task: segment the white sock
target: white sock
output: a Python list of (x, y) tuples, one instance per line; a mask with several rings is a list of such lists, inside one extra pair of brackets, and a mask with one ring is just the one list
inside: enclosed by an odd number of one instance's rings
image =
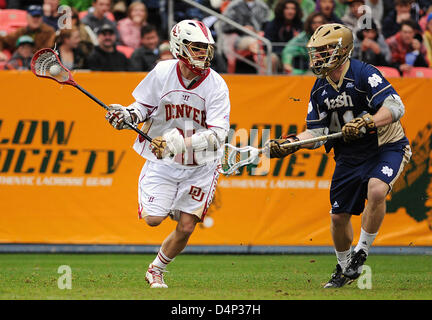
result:
[(363, 249), (366, 254), (368, 254), (369, 249), (378, 233), (378, 232), (373, 234), (369, 233), (368, 233), (361, 228), (361, 232), (358, 244), (357, 245), (354, 250), (356, 252), (357, 252), (361, 249)]
[(170, 262), (174, 260), (174, 258), (168, 258), (162, 251), (162, 249), (160, 249), (156, 257), (152, 263), (155, 266), (163, 270), (165, 270), (167, 266)]
[(342, 252), (335, 251), (337, 258), (338, 263), (341, 267), (343, 271), (346, 267), (349, 261), (351, 254), (351, 248), (347, 250)]

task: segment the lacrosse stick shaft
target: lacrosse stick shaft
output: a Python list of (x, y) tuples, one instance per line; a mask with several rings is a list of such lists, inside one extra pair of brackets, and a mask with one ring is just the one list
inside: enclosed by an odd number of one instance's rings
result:
[[(108, 111), (110, 110), (109, 107), (96, 97), (82, 87), (78, 84), (75, 84), (76, 89), (77, 88), (91, 99), (97, 103), (101, 106), (106, 110)], [(124, 123), (130, 128), (139, 134), (151, 143), (152, 140), (149, 136), (133, 125), (128, 122), (125, 121)]]
[(333, 139), (337, 139), (342, 137), (342, 132), (337, 132), (339, 133), (335, 133), (328, 135), (321, 136), (309, 139), (302, 140), (294, 142), (289, 143), (289, 146), (301, 146), (307, 144), (314, 143), (318, 142), (331, 140)]

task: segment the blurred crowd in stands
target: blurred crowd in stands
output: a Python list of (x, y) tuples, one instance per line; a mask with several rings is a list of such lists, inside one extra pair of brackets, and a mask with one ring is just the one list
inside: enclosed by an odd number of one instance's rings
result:
[[(321, 25), (327, 23), (342, 23), (353, 29), (354, 45), (352, 57), (380, 67), (388, 72), (397, 71), (397, 76), (409, 74), (414, 68), (432, 72), (432, 0), (220, 0), (194, 0), (200, 4), (223, 15), (244, 27), (247, 31), (242, 31), (223, 21), (179, 0), (174, 3), (173, 17), (175, 22), (185, 19), (197, 19), (203, 21), (211, 30), (216, 42), (216, 54), (211, 67), (221, 73), (263, 73), (271, 65), (272, 74), (304, 75), (310, 74), (309, 61), (306, 45), (313, 32)], [(13, 70), (29, 70), (32, 54), (42, 48), (51, 47), (56, 49), (63, 64), (71, 70), (86, 69), (101, 71), (150, 71), (159, 60), (173, 59), (169, 49), (168, 28), (168, 0), (0, 0), (0, 69)], [(272, 52), (268, 54), (266, 42), (263, 37), (271, 42)]]

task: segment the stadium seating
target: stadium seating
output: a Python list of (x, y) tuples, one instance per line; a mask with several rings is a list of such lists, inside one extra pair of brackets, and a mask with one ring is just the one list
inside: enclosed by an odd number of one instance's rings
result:
[(398, 78), (400, 77), (400, 73), (399, 72), (396, 68), (390, 67), (380, 66), (375, 67), (381, 72), (384, 77), (389, 78)]
[(27, 14), (25, 10), (11, 9), (3, 9), (5, 10), (0, 10), (0, 35), (4, 35), (12, 32), (18, 28), (27, 26), (27, 21), (26, 14)]
[(408, 72), (404, 72), (403, 76), (405, 77), (418, 78), (432, 78), (432, 68), (420, 67), (414, 67)]
[(134, 50), (133, 48), (126, 46), (117, 45), (116, 47), (117, 51), (121, 52), (129, 59), (131, 56)]

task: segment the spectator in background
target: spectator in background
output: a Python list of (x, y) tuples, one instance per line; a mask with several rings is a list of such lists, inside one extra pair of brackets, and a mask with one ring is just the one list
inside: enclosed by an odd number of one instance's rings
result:
[(335, 5), (335, 1), (333, 0), (316, 0), (316, 6), (315, 11), (317, 12), (321, 12), (325, 17), (327, 21), (327, 23), (338, 23), (343, 24), (343, 23), (338, 16), (334, 13)]
[(395, 9), (395, 0), (380, 0), (378, 1), (382, 1), (383, 5), (383, 10), (385, 14), (383, 14), (383, 18), (390, 12)]
[(385, 39), (379, 31), (376, 23), (373, 20), (370, 28), (364, 28), (357, 31), (355, 35), (353, 51), (352, 52), (352, 58), (354, 58), (373, 65), (376, 66), (386, 66), (390, 64), (391, 58), (391, 53)]
[(79, 30), (75, 26), (71, 29), (63, 29), (59, 30), (58, 35), (56, 39), (56, 43), (58, 47), (59, 57), (62, 63), (66, 68), (70, 70), (79, 69), (87, 69), (86, 59), (85, 55), (80, 51), (79, 45), (81, 41), (80, 34)]
[(106, 15), (111, 9), (111, 0), (93, 0), (92, 6), (93, 10), (89, 10), (88, 14), (82, 18), (81, 22), (86, 25), (88, 25), (93, 32), (96, 33), (96, 30), (100, 29), (104, 25), (109, 24), (115, 31), (116, 41), (119, 41), (120, 39), (117, 29), (116, 23), (107, 18)]
[(121, 20), (125, 18), (127, 18), (127, 13), (128, 5), (127, 5), (125, 0), (114, 0), (113, 2), (114, 4), (112, 8), (112, 13), (114, 17), (114, 19), (117, 23)]
[(11, 58), (6, 64), (4, 68), (6, 70), (30, 70), (31, 61), (33, 54), (34, 41), (33, 38), (27, 35), (24, 35), (19, 37), (16, 43), (16, 49)]
[(427, 21), (426, 28), (423, 35), (423, 42), (426, 48), (427, 52), (427, 58), (429, 65), (429, 67), (432, 67), (432, 13), (429, 13), (427, 17)]
[[(174, 1), (174, 20), (177, 21), (185, 20), (189, 19), (202, 21), (206, 16), (207, 14), (204, 12), (200, 10), (181, 1)], [(207, 7), (210, 7), (210, 4), (208, 0), (193, 0), (193, 1), (198, 3)]]
[(79, 13), (75, 8), (71, 8), (72, 12), (72, 27), (76, 27), (79, 31), (81, 42), (80, 40), (79, 47), (80, 51), (85, 55), (83, 56), (87, 56), (92, 52), (94, 45), (97, 45), (97, 38), (96, 36), (90, 28), (90, 27), (82, 23), (81, 22), (79, 18)]
[(309, 15), (315, 11), (315, 1), (313, 0), (295, 0), (299, 3), (302, 10), (302, 17), (303, 21), (305, 21)]
[(432, 3), (431, 5), (426, 11), (424, 15), (420, 18), (419, 22), (418, 22), (423, 32), (426, 30), (426, 26), (428, 18), (430, 13), (432, 13)]
[(43, 19), (44, 23), (45, 23), (52, 27), (56, 30), (60, 29), (59, 28), (58, 22), (61, 15), (62, 14), (58, 12), (59, 4), (59, 0), (44, 0), (43, 3)]
[(32, 37), (34, 41), (34, 45), (33, 50), (35, 52), (42, 48), (50, 48), (54, 46), (55, 30), (43, 22), (42, 13), (43, 15), (42, 7), (38, 5), (31, 5), (27, 10), (27, 20), (28, 26), (20, 28), (13, 32), (5, 36), (0, 36), (0, 61), (6, 60), (6, 56), (1, 52), (5, 49), (9, 49), (12, 53), (16, 48), (16, 43), (19, 37), (23, 35), (28, 35)]
[(432, 1), (430, 0), (418, 0), (417, 3), (419, 7), (419, 12), (420, 16), (423, 16), (428, 14), (429, 12), (430, 14), (430, 9), (432, 9)]
[(422, 39), (421, 35), (418, 32), (416, 35), (416, 23), (411, 20), (406, 20), (401, 22), (401, 30), (393, 36), (386, 40), (392, 54), (391, 65), (399, 70), (402, 75), (405, 72), (409, 72), (413, 66), (416, 67), (429, 67), (425, 57), (427, 53), (425, 46), (421, 43)]
[(395, 0), (395, 9), (388, 13), (384, 18), (382, 24), (382, 33), (386, 39), (394, 35), (401, 29), (401, 25), (402, 21), (406, 21), (412, 18), (415, 24), (415, 29), (420, 31), (421, 29), (416, 20), (414, 16), (411, 15), (411, 5), (413, 2), (413, 0)]
[(334, 9), (333, 11), (336, 16), (336, 17), (341, 18), (344, 16), (347, 11), (348, 4), (347, 6), (346, 0), (334, 0)]
[(363, 23), (359, 23), (359, 19), (365, 14), (365, 10), (361, 9), (361, 6), (365, 5), (365, 1), (363, 0), (348, 0), (344, 1), (348, 4), (348, 9), (344, 16), (341, 19), (344, 25), (348, 26), (353, 31), (354, 35), (359, 27), (360, 28), (363, 27)]
[(72, 8), (74, 8), (80, 12), (87, 11), (92, 5), (92, 0), (60, 0), (60, 4), (63, 5), (67, 5)]
[(160, 55), (159, 61), (169, 60), (174, 58), (170, 50), (170, 45), (168, 41), (163, 41), (159, 46), (159, 57)]
[[(276, 4), (274, 11), (275, 16), (274, 19), (266, 24), (264, 32), (264, 36), (272, 42), (286, 43), (294, 37), (298, 35), (303, 29), (302, 16), (302, 11), (299, 4), (296, 0), (279, 0)], [(284, 46), (273, 46), (273, 52), (280, 56)]]
[[(259, 0), (233, 0), (227, 7), (224, 12), (225, 16), (233, 20), (253, 32), (258, 32), (263, 31), (264, 25), (267, 23), (270, 12), (269, 8), (263, 1)], [(238, 34), (238, 30), (229, 24), (225, 23), (222, 23), (222, 32), (229, 34)]]
[(154, 25), (146, 25), (141, 28), (141, 46), (134, 51), (130, 59), (131, 67), (131, 71), (149, 71), (153, 69), (160, 57), (159, 52), (159, 42), (160, 40), (158, 35), (157, 30)]
[[(221, 29), (223, 33), (223, 51), (228, 61), (228, 72), (233, 72), (235, 68), (237, 72), (248, 73), (252, 73), (256, 72), (256, 69), (250, 67), (245, 64), (243, 70), (237, 70), (236, 66), (237, 62), (233, 51), (252, 61), (258, 62), (258, 54), (260, 50), (259, 43), (255, 38), (241, 32), (229, 24), (221, 22)], [(227, 17), (233, 20), (249, 30), (262, 36), (264, 34), (263, 30), (270, 14), (270, 11), (267, 5), (261, 0), (233, 0), (226, 8), (223, 13)]]
[(167, 21), (162, 21), (161, 12), (161, 2), (163, 1), (157, 0), (137, 0), (143, 2), (146, 6), (148, 14), (148, 18), (147, 22), (155, 26), (162, 26), (164, 29), (167, 24)]
[(381, 32), (382, 27), (380, 26), (382, 26), (381, 22), (384, 14), (384, 1), (380, 0), (365, 0), (365, 5), (370, 8), (371, 13), (373, 21), (376, 23), (378, 30), (380, 30)]
[(127, 12), (127, 17), (123, 19), (118, 22), (118, 30), (120, 35), (121, 43), (129, 47), (136, 49), (140, 47), (142, 35), (141, 34), (142, 27), (148, 25), (147, 20), (148, 15), (146, 6), (140, 2), (134, 2), (129, 5)]
[(306, 45), (312, 35), (318, 27), (326, 23), (326, 18), (322, 13), (318, 12), (314, 12), (308, 16), (304, 24), (304, 31), (302, 32), (287, 43), (282, 52), (282, 62), (284, 70), (286, 74), (294, 75), (298, 75), (305, 74), (309, 69), (309, 57)]
[(104, 24), (103, 26), (96, 30), (99, 45), (94, 48), (93, 51), (88, 58), (88, 65), (89, 69), (96, 71), (129, 71), (129, 61), (124, 54), (116, 50), (115, 41), (116, 41), (115, 30), (111, 24)]

